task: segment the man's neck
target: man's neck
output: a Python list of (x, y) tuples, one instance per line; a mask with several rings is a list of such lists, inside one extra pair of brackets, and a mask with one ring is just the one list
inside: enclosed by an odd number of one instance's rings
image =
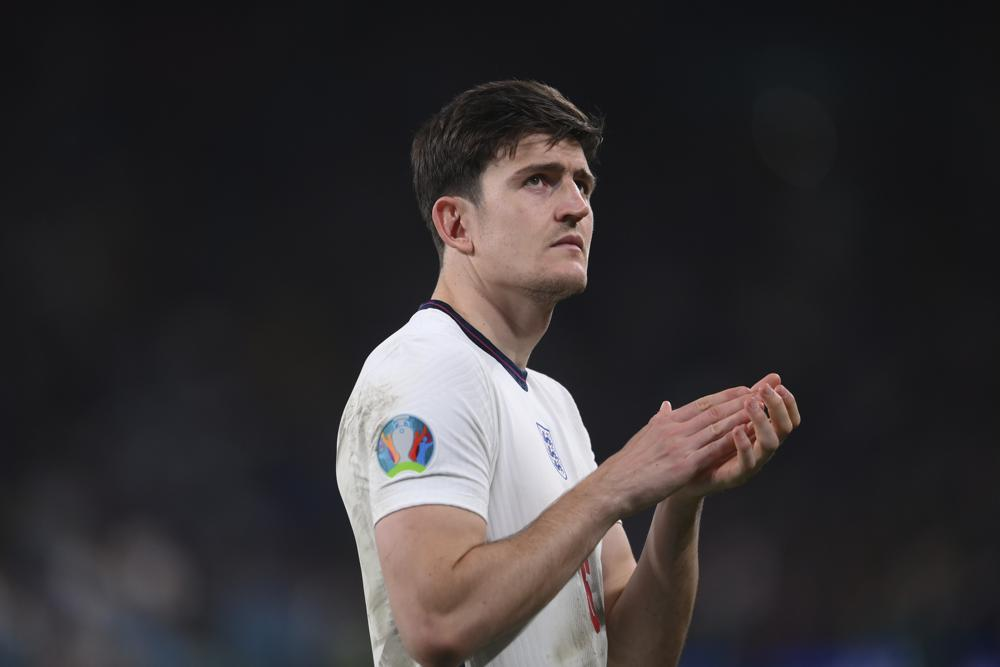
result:
[(498, 348), (521, 368), (526, 368), (531, 353), (547, 330), (555, 305), (540, 304), (525, 294), (510, 290), (486, 289), (484, 285), (477, 285), (448, 280), (442, 272), (431, 298), (446, 302), (460, 315), (482, 333)]

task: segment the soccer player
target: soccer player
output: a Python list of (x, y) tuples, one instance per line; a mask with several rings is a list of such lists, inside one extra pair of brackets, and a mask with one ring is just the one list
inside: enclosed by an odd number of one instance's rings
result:
[[(594, 221), (591, 199), (596, 183), (590, 167), (602, 138), (602, 124), (546, 85), (525, 80), (487, 83), (462, 93), (433, 116), (417, 133), (412, 148), (415, 194), (438, 250), (441, 270), (432, 297), (368, 356), (342, 417), (337, 446), (337, 480), (357, 540), (375, 665), (672, 665), (678, 661), (691, 617), (697, 583), (697, 548), (701, 506), (705, 495), (740, 484), (756, 473), (801, 420), (795, 399), (772, 373), (751, 387), (734, 386), (675, 409), (667, 401), (616, 454), (598, 466), (583, 421), (569, 392), (555, 380), (527, 367), (530, 354), (546, 331), (557, 302), (584, 290)], [(635, 560), (620, 520), (653, 505), (657, 506), (641, 557)]]

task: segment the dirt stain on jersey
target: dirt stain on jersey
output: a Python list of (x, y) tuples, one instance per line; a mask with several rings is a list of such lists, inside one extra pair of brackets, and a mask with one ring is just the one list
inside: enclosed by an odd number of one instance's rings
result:
[[(374, 535), (369, 497), (369, 473), (375, 454), (375, 441), (379, 426), (377, 420), (384, 418), (386, 412), (397, 399), (388, 384), (374, 385), (365, 384), (355, 387), (344, 410), (339, 428), (336, 455), (336, 467), (338, 486), (349, 517), (355, 531), (359, 553), (364, 558), (365, 552), (375, 554)], [(375, 591), (369, 589), (370, 583), (366, 577), (363, 581), (366, 598), (373, 604), (380, 606), (388, 604), (384, 586), (377, 586)]]

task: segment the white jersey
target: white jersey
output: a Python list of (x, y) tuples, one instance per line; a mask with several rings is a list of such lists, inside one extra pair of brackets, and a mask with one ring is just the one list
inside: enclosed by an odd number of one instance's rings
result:
[[(374, 539), (374, 526), (382, 517), (404, 508), (426, 504), (445, 504), (472, 511), (486, 520), (488, 541), (500, 540), (524, 528), (565, 492), (597, 467), (588, 435), (572, 397), (562, 385), (539, 372), (522, 370), (444, 302), (430, 300), (368, 357), (341, 419), (337, 449), (337, 481), (357, 540), (375, 666), (410, 666), (416, 664), (405, 652), (389, 604)], [(607, 653), (600, 544), (558, 594), (516, 636), (469, 657), (468, 665), (520, 666), (537, 665), (605, 665)]]

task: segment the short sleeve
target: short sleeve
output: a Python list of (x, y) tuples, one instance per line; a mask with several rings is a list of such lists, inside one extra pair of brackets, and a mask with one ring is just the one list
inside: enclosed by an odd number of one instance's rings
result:
[(486, 375), (472, 350), (461, 349), (439, 350), (408, 347), (394, 355), (393, 363), (386, 364), (380, 380), (384, 387), (382, 405), (373, 406), (373, 438), (367, 453), (370, 497), (373, 524), (390, 513), (409, 507), (427, 504), (444, 504), (469, 510), (486, 519), (496, 452), (496, 407)]

